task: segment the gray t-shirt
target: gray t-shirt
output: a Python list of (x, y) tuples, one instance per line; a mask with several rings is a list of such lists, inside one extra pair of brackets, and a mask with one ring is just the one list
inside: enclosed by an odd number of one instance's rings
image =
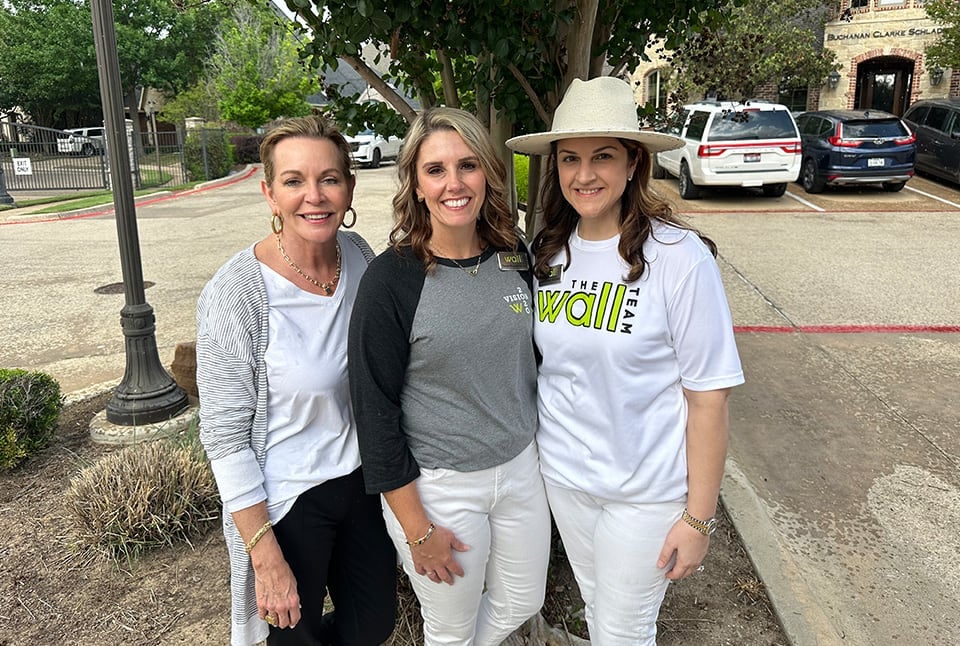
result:
[[(467, 473), (508, 462), (533, 440), (537, 425), (536, 402), (536, 361), (532, 339), (533, 314), (530, 272), (499, 268), (498, 250), (490, 248), (481, 255), (476, 277), (443, 258), (430, 274), (411, 252), (389, 249), (374, 260), (361, 281), (352, 317), (349, 339), (349, 373), (365, 481), (368, 492), (385, 492), (401, 487), (418, 477), (420, 468), (446, 468)], [(475, 267), (479, 258), (458, 261), (467, 269)]]

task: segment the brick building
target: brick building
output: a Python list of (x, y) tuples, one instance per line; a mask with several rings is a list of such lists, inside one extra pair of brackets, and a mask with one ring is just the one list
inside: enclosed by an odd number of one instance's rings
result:
[[(834, 17), (824, 27), (823, 46), (835, 52), (840, 69), (829, 77), (821, 87), (797, 88), (777, 88), (775, 82), (771, 82), (761, 98), (776, 100), (796, 110), (827, 109), (877, 109), (902, 115), (911, 104), (922, 99), (960, 96), (960, 70), (927, 69), (924, 53), (927, 45), (933, 42), (942, 28), (926, 16), (923, 0), (841, 0)], [(663, 104), (669, 84), (669, 70), (656, 56), (656, 46), (647, 49), (652, 61), (639, 67), (632, 75), (638, 103)]]

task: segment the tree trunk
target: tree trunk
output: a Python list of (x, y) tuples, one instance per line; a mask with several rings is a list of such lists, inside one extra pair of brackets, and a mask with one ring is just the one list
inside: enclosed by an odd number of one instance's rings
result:
[(452, 62), (444, 50), (437, 50), (437, 56), (442, 65), (441, 76), (442, 87), (446, 106), (453, 108), (460, 108), (459, 100)]
[(565, 74), (563, 85), (564, 90), (569, 86), (574, 78), (585, 80), (589, 79), (592, 46), (599, 3), (599, 0), (578, 0), (576, 13), (572, 27), (567, 40), (567, 70)]
[(542, 226), (542, 209), (540, 203), (540, 189), (542, 182), (542, 175), (544, 166), (542, 162), (543, 157), (533, 154), (529, 159), (528, 188), (528, 196), (525, 214), (525, 233), (528, 241), (532, 242), (534, 237)]
[(490, 134), (499, 155), (505, 166), (506, 174), (505, 183), (508, 203), (514, 216), (514, 222), (518, 220), (516, 185), (513, 161), (513, 152), (505, 145), (505, 141), (511, 136), (513, 124), (503, 116), (498, 114), (494, 107), (490, 105), (490, 124), (489, 128)]

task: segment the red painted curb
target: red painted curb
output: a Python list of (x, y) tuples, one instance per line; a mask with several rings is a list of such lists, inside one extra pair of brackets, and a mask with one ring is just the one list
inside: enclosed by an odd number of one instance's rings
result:
[(828, 334), (875, 333), (960, 333), (960, 325), (819, 325), (797, 326), (734, 325), (735, 333), (795, 333)]
[[(231, 185), (247, 179), (258, 170), (258, 166), (253, 166), (244, 173), (228, 180), (206, 186), (155, 197), (136, 202), (136, 206), (145, 206), (168, 200), (177, 198)], [(112, 206), (101, 210), (74, 214), (61, 217), (55, 217), (9, 222), (0, 222), (0, 226), (43, 223), (73, 220), (100, 216), (113, 213), (116, 209)]]

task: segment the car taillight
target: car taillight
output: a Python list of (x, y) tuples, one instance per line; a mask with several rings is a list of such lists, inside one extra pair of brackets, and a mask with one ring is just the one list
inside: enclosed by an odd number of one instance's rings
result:
[(802, 150), (800, 142), (796, 142), (781, 146), (781, 148), (785, 153), (790, 154), (801, 154)]
[(714, 157), (722, 155), (728, 148), (724, 146), (708, 145), (700, 145), (698, 149), (698, 157), (702, 158), (707, 157)]
[(857, 140), (844, 140), (842, 134), (842, 124), (838, 123), (834, 135), (828, 138), (829, 143), (833, 146), (840, 147), (859, 147), (862, 143)]
[(911, 134), (911, 135), (907, 137), (899, 138), (895, 139), (894, 142), (899, 145), (906, 145), (915, 143), (916, 139), (915, 135)]

